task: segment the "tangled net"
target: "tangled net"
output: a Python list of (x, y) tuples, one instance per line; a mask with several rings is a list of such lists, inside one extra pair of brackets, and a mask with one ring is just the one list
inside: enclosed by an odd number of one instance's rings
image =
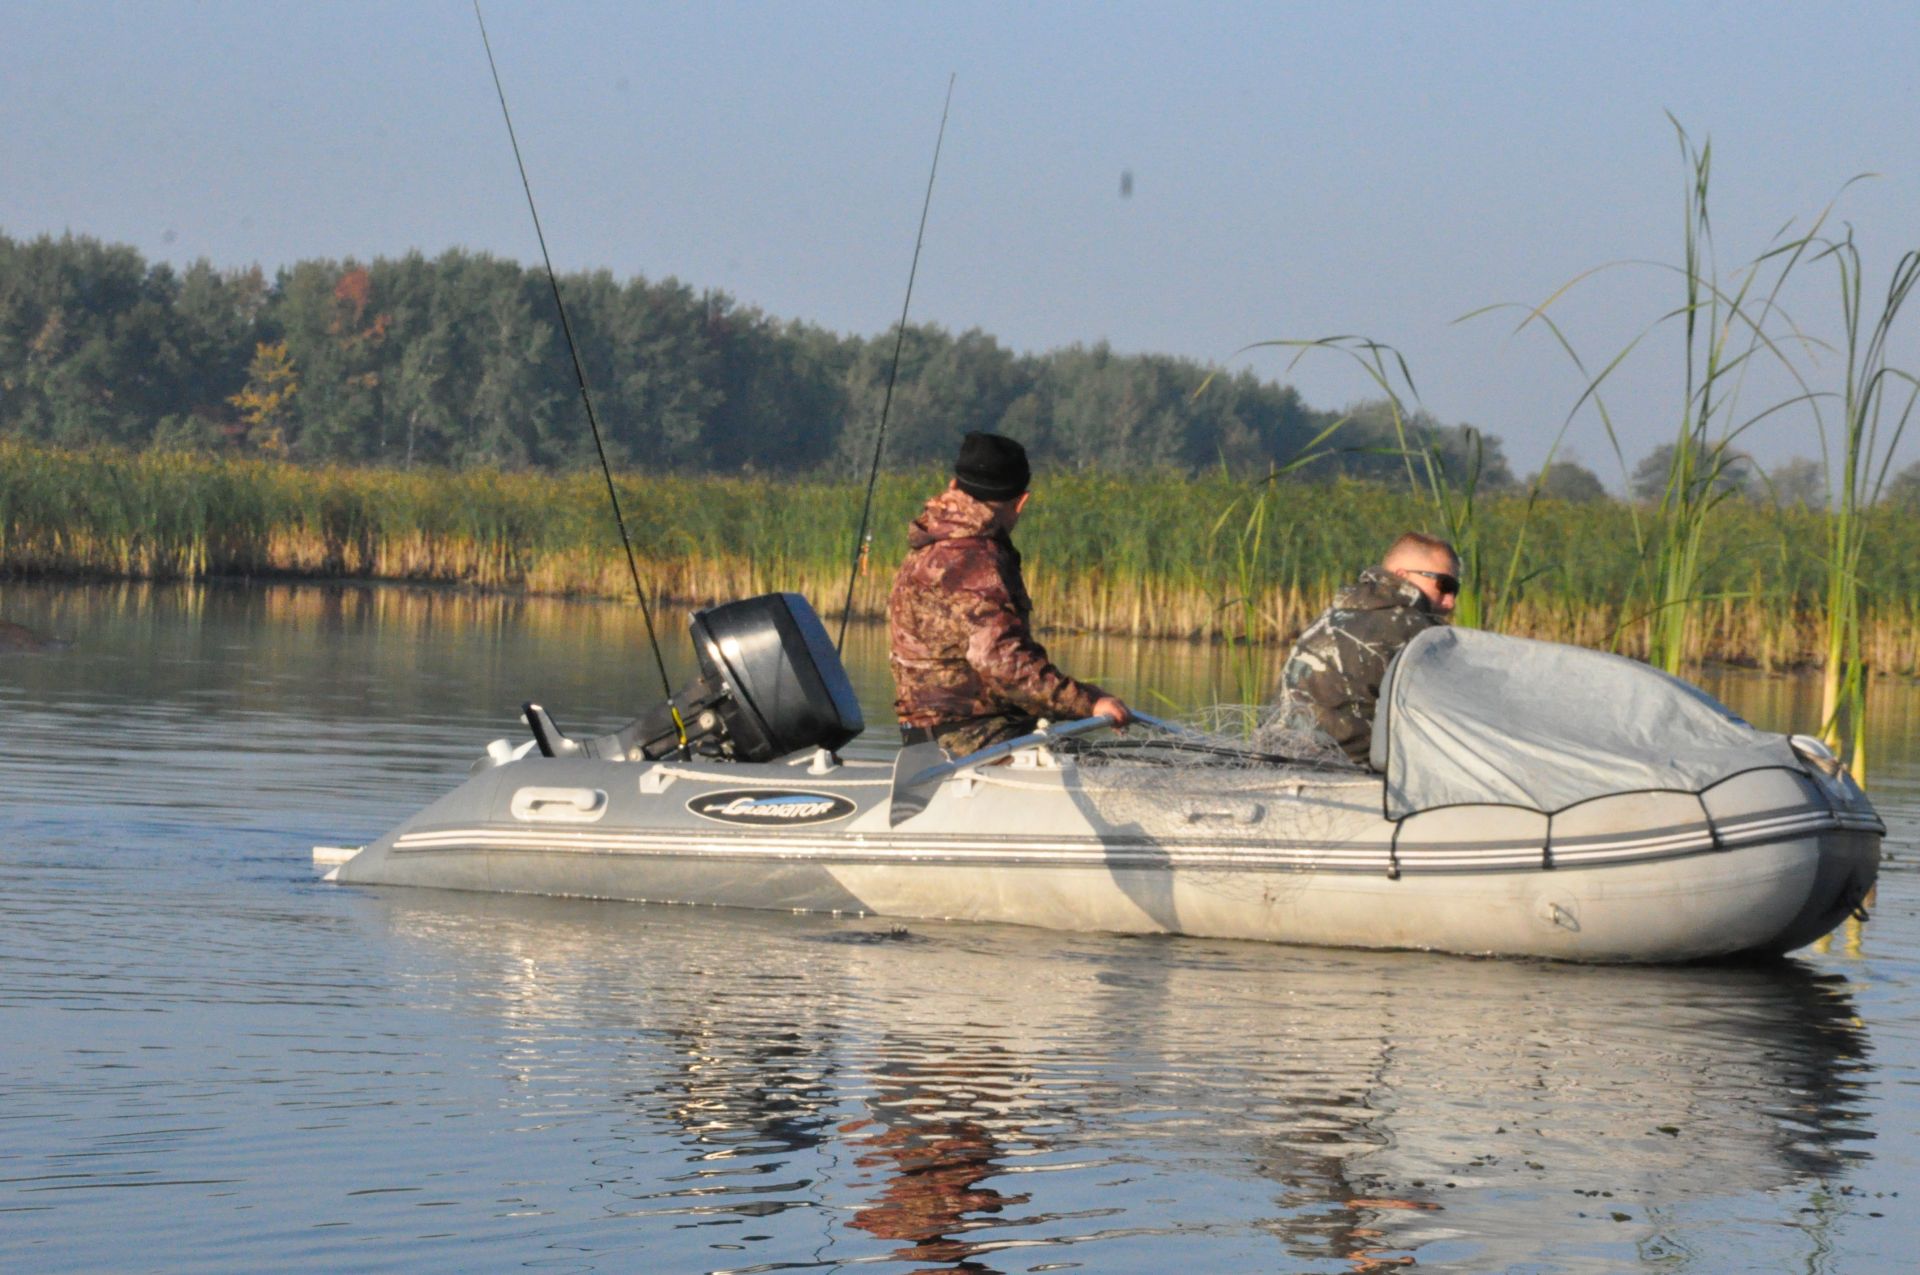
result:
[(1123, 736), (1076, 741), (1073, 749), (1085, 770), (1100, 771), (1113, 767), (1180, 767), (1213, 771), (1253, 770), (1268, 776), (1287, 771), (1332, 771), (1361, 772), (1332, 741), (1313, 726), (1311, 714), (1289, 701), (1261, 705), (1221, 704), (1198, 709), (1183, 720), (1172, 722), (1175, 732), (1145, 727)]
[(1187, 716), (1179, 733), (1137, 727), (1122, 735), (1075, 740), (1071, 748), (1079, 767), (1079, 793), (1094, 815), (1113, 828), (1151, 837), (1204, 837), (1216, 843), (1269, 841), (1275, 834), (1274, 825), (1263, 817), (1277, 802), (1297, 797), (1302, 786), (1368, 779), (1371, 773), (1349, 761), (1338, 747), (1310, 725), (1311, 716), (1284, 702), (1270, 705), (1216, 705)]

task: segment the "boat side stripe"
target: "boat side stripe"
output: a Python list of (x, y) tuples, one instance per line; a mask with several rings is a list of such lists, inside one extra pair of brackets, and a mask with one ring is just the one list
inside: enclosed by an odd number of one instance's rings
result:
[[(811, 860), (829, 865), (954, 864), (1010, 866), (1164, 866), (1179, 869), (1230, 867), (1245, 870), (1385, 871), (1388, 845), (1299, 842), (1238, 843), (1196, 839), (1133, 839), (1103, 842), (1092, 838), (917, 836), (906, 838), (861, 834), (809, 837), (788, 833), (760, 838), (679, 830), (649, 833), (549, 828), (452, 827), (404, 834), (393, 845), (397, 853), (494, 851), (746, 860)], [(1837, 829), (1874, 830), (1824, 811), (1771, 812), (1719, 824), (1719, 845), (1704, 825), (1691, 830), (1669, 829), (1631, 837), (1589, 837), (1555, 845), (1554, 860), (1559, 868), (1621, 864), (1682, 857)], [(1513, 842), (1494, 846), (1400, 846), (1398, 862), (1404, 871), (1428, 873), (1540, 869), (1542, 856), (1536, 844)]]

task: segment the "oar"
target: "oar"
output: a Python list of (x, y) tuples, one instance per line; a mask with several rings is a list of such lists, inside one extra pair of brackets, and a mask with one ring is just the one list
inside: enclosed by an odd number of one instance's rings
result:
[[(908, 746), (896, 758), (890, 809), (890, 826), (895, 826), (923, 811), (936, 787), (948, 777), (980, 766), (995, 763), (1018, 751), (1113, 727), (1112, 721), (1102, 715), (1051, 725), (956, 759), (933, 761), (944, 756), (937, 744), (925, 743)], [(1185, 727), (1137, 712), (1136, 721), (1175, 734), (1192, 734)]]
[(1137, 711), (1133, 712), (1134, 720), (1171, 734), (1180, 735), (1190, 735), (1198, 733), (1183, 724)]

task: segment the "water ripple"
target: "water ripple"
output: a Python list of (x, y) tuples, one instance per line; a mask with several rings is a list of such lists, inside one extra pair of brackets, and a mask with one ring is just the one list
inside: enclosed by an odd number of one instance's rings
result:
[[(1890, 742), (1880, 748), (1892, 860), (1865, 936), (1767, 969), (1606, 970), (1218, 943), (319, 886), (304, 859), (308, 845), (364, 839), (457, 780), (480, 741), (508, 730), (526, 693), (589, 704), (595, 687), (633, 684), (631, 633), (608, 611), (538, 629), (476, 624), (299, 593), (130, 594), (8, 588), (9, 617), (84, 636), (73, 653), (0, 668), (0, 1082), (0, 1262), (6, 1269), (719, 1270), (1375, 1270), (1404, 1263), (1477, 1270), (1898, 1269), (1917, 1236), (1893, 1192), (1914, 1196), (1920, 1022), (1912, 845), (1920, 842), (1920, 766)], [(886, 681), (868, 634), (855, 673), (871, 703)]]

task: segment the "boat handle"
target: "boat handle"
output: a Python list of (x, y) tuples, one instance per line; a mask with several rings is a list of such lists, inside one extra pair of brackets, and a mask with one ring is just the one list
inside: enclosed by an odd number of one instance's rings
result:
[(1265, 813), (1264, 805), (1255, 801), (1243, 801), (1203, 805), (1192, 803), (1184, 804), (1180, 811), (1189, 822), (1198, 823), (1208, 819), (1226, 820), (1245, 825), (1250, 825), (1261, 821)]
[(525, 821), (580, 823), (598, 821), (606, 812), (608, 801), (605, 790), (584, 788), (524, 787), (515, 792), (510, 803), (510, 812), (517, 819)]

